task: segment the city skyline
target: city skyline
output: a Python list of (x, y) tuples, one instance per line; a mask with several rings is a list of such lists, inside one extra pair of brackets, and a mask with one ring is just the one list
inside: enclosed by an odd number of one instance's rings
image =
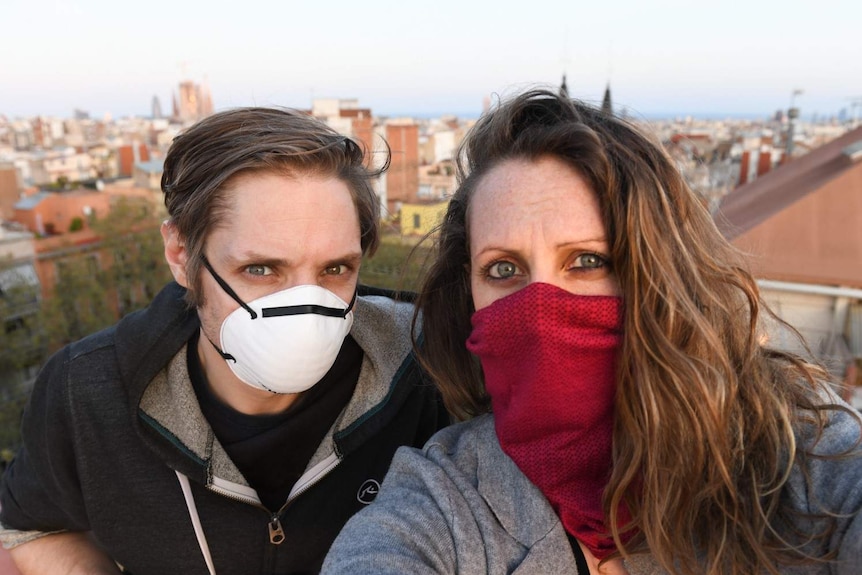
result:
[(835, 116), (842, 110), (862, 117), (862, 49), (854, 28), (862, 18), (862, 4), (845, 0), (824, 0), (815, 7), (798, 1), (758, 0), (705, 9), (677, 0), (650, 2), (619, 0), (612, 5), (579, 6), (555, 0), (533, 0), (529, 10), (444, 0), (422, 7), (382, 0), (298, 5), (260, 2), (240, 12), (225, 2), (177, 3), (155, 0), (144, 8), (128, 9), (103, 0), (30, 2), (10, 0), (0, 10), (0, 19), (6, 23), (0, 44), (0, 113), (10, 118), (40, 115), (70, 117), (75, 109), (87, 110), (93, 117), (149, 116), (154, 95), (167, 113), (178, 84), (185, 79), (209, 85), (216, 110), (246, 105), (278, 105), (309, 108), (313, 98), (354, 98), (377, 115), (426, 117), (442, 114), (477, 117), (486, 101), (535, 85), (557, 86), (565, 73), (571, 95), (598, 103), (610, 82), (615, 107), (624, 107), (635, 116), (764, 117), (795, 102), (805, 118)]

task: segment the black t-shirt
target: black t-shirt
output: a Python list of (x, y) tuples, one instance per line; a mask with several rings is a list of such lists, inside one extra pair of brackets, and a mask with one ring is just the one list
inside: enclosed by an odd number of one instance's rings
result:
[(577, 573), (589, 574), (589, 569), (585, 555), (577, 541), (570, 533), (566, 532), (570, 544), (576, 561)]
[(212, 393), (200, 364), (196, 349), (197, 338), (189, 342), (188, 369), (202, 412), (229, 456), (269, 510), (276, 511), (283, 506), (293, 486), (305, 470), (308, 462), (323, 438), (352, 396), (361, 370), (363, 351), (351, 336), (347, 336), (332, 367), (318, 383), (304, 393), (284, 412), (270, 415), (249, 415), (241, 413), (221, 401)]

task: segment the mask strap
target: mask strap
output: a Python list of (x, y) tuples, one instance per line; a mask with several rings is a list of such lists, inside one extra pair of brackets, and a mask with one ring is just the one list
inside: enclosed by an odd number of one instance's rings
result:
[(224, 360), (228, 361), (232, 361), (236, 363), (235, 357), (228, 353), (223, 352), (212, 340), (205, 336), (208, 342), (210, 342), (213, 347), (221, 356)]
[(239, 298), (239, 297), (229, 285), (217, 274), (208, 261), (205, 255), (201, 254), (201, 261), (222, 289), (250, 314), (252, 320), (256, 319), (258, 314)]
[(354, 293), (348, 306), (345, 310), (344, 313), (344, 317), (348, 316), (347, 315), (352, 309), (356, 300), (358, 290), (358, 286), (357, 285), (357, 289), (354, 290)]
[(266, 307), (261, 310), (263, 317), (282, 317), (288, 315), (301, 315), (311, 313), (328, 317), (346, 318), (353, 306), (353, 304), (356, 300), (356, 291), (355, 289), (346, 310), (335, 307), (328, 307), (311, 303), (299, 305), (291, 305), (280, 307)]
[(351, 300), (346, 309), (333, 308), (314, 304), (307, 304), (268, 308), (262, 308), (262, 315), (264, 318), (309, 314), (314, 314), (345, 319), (355, 303), (356, 293), (356, 289)]

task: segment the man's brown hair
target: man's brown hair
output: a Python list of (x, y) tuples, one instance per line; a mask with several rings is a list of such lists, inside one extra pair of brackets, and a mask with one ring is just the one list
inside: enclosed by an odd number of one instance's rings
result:
[(379, 170), (371, 170), (365, 165), (363, 149), (354, 141), (340, 134), (322, 122), (301, 111), (279, 108), (248, 107), (224, 111), (205, 118), (175, 138), (165, 159), (161, 184), (167, 211), (183, 242), (188, 256), (186, 271), (190, 281), (187, 299), (190, 305), (199, 305), (202, 292), (200, 282), (201, 257), (208, 234), (217, 227), (227, 212), (228, 201), (225, 193), (233, 177), (250, 172), (276, 172), (294, 177), (304, 175), (335, 177), (346, 184), (352, 196), (359, 220), (363, 255), (373, 255), (379, 242), (378, 229), (381, 206), (370, 182), (388, 168), (388, 156)]

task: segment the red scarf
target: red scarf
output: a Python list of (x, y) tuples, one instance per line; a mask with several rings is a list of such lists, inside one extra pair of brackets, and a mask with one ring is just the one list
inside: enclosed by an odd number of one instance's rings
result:
[[(487, 391), (492, 399), (496, 433), (503, 450), (548, 499), (568, 532), (584, 544), (599, 559), (605, 558), (616, 549), (606, 524), (601, 503), (603, 491), (610, 477), (612, 462), (612, 435), (616, 381), (616, 362), (622, 338), (622, 301), (620, 297), (575, 295), (549, 284), (535, 283), (476, 312), (472, 318), (473, 331), (467, 342), (467, 348), (481, 359)], [(629, 512), (622, 508), (618, 518), (623, 526), (630, 521)]]

